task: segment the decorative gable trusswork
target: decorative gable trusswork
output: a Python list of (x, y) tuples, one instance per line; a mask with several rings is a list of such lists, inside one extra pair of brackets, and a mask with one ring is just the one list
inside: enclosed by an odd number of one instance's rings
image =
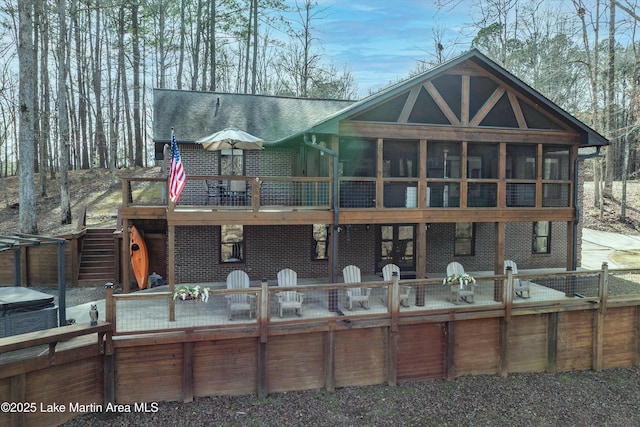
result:
[(469, 64), (465, 64), (433, 78), (417, 84), (396, 96), (352, 117), (352, 121), (365, 121), (410, 124), (441, 125), (463, 127), (485, 127), (554, 130), (568, 130), (551, 113), (534, 105), (515, 90), (488, 73)]

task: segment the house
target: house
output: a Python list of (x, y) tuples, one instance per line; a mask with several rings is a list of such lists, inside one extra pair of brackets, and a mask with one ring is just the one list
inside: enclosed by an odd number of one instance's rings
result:
[[(516, 260), (520, 269), (576, 269), (579, 265), (580, 243), (578, 221), (580, 182), (577, 170), (581, 159), (596, 155), (609, 141), (474, 49), (450, 61), (357, 102), (155, 89), (153, 132), (157, 159), (161, 161), (173, 127), (187, 175), (187, 184), (178, 203), (149, 206), (123, 201), (122, 215), (126, 242), (127, 225), (134, 224), (156, 237), (156, 253), (165, 258), (169, 280), (178, 283), (222, 281), (231, 270), (243, 269), (255, 280), (275, 277), (279, 268), (294, 268), (300, 277), (326, 277), (329, 282), (339, 281), (338, 274), (345, 265), (357, 264), (364, 274), (378, 274), (389, 261), (400, 265), (404, 277), (443, 276), (448, 262), (459, 261), (469, 270), (502, 272), (504, 259)], [(195, 140), (231, 125), (264, 139), (264, 150), (205, 151)], [(125, 263), (129, 255), (125, 248), (122, 259)]]

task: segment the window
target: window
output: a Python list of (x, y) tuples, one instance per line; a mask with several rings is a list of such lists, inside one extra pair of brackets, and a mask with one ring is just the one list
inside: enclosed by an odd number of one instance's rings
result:
[(243, 225), (221, 225), (221, 238), (220, 259), (222, 263), (239, 263), (245, 261), (244, 254), (244, 246)]
[(244, 175), (244, 151), (239, 149), (224, 149), (226, 150), (221, 150), (219, 158), (220, 160), (220, 175), (231, 175), (240, 176)]
[(312, 241), (313, 245), (312, 252), (312, 260), (328, 260), (328, 249), (327, 242), (328, 230), (328, 226), (324, 224), (314, 224), (312, 230)]
[(546, 254), (550, 253), (551, 222), (546, 221), (541, 221), (539, 222), (533, 222), (533, 228), (532, 251), (535, 254)]
[(475, 227), (475, 223), (455, 223), (455, 231), (454, 254), (456, 256), (465, 256), (474, 255)]

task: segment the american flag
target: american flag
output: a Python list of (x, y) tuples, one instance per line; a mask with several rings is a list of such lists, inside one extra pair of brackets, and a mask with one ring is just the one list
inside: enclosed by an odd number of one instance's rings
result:
[(186, 182), (186, 178), (180, 155), (173, 130), (172, 129), (171, 142), (171, 152), (170, 175), (170, 200), (176, 204), (184, 187)]

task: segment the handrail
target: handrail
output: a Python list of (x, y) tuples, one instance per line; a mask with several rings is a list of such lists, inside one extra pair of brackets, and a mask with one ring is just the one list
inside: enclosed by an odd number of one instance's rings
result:
[(28, 348), (46, 344), (51, 344), (85, 335), (96, 333), (103, 334), (113, 332), (113, 326), (111, 323), (99, 320), (97, 326), (92, 326), (85, 324), (78, 324), (38, 331), (21, 334), (8, 337), (0, 338), (0, 353), (4, 353)]
[(77, 233), (85, 229), (86, 228), (87, 212), (87, 206), (83, 205), (79, 213), (78, 218), (78, 223), (76, 229)]

